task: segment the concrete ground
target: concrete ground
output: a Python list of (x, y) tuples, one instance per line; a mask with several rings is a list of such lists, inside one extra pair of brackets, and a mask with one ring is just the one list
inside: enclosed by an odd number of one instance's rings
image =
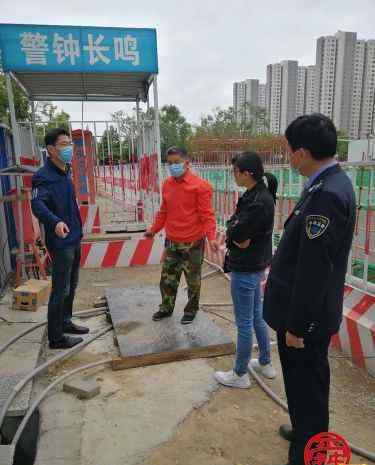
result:
[[(4, 351), (0, 356), (0, 410), (10, 394), (15, 385), (30, 371), (37, 365), (42, 346), (44, 341), (45, 327), (43, 326), (28, 334)], [(12, 310), (12, 297), (10, 291), (0, 302), (0, 346), (5, 345), (11, 338), (24, 331), (35, 326), (36, 323), (46, 320), (46, 307), (41, 307), (37, 312), (17, 311)], [(29, 406), (32, 386), (30, 382), (16, 398), (13, 402), (8, 411), (8, 416), (17, 416), (25, 414)]]
[[(215, 370), (231, 369), (233, 357), (219, 357), (215, 359), (195, 360), (115, 372), (108, 368), (99, 368), (81, 375), (94, 378), (101, 385), (101, 393), (95, 398), (83, 401), (62, 391), (62, 386), (50, 394), (41, 406), (41, 431), (36, 465), (275, 465), (285, 463), (287, 444), (276, 434), (279, 424), (288, 420), (287, 415), (266, 396), (254, 382), (249, 390), (234, 390), (217, 386), (212, 377)], [(342, 434), (358, 446), (375, 450), (375, 380), (353, 366), (349, 360), (332, 351), (331, 430)], [(95, 298), (104, 294), (105, 288), (157, 284), (160, 276), (160, 267), (90, 270), (82, 270), (74, 309), (79, 310), (90, 308)], [(34, 396), (52, 380), (76, 366), (118, 355), (112, 333), (108, 333), (77, 355), (54, 368), (36, 380), (33, 389)], [(42, 338), (42, 331), (24, 339), (0, 356), (2, 372), (11, 376), (28, 371), (35, 365)], [(31, 324), (45, 318), (45, 307), (36, 313), (10, 311), (11, 300), (9, 296), (0, 302), (0, 316), (8, 320), (23, 322), (10, 325), (0, 322), (0, 345), (17, 332)], [(220, 274), (204, 279), (201, 302), (230, 302), (228, 282)], [(220, 327), (234, 338), (235, 332), (231, 307), (209, 307), (218, 315), (208, 314)], [(279, 375), (277, 379), (269, 383), (280, 396), (284, 397), (283, 387), (277, 353), (273, 347), (273, 360)], [(108, 325), (103, 315), (86, 320), (93, 333)], [(39, 362), (56, 354), (44, 346)], [(362, 458), (353, 456), (351, 463), (368, 463)]]
[[(249, 390), (235, 390), (217, 386), (212, 377), (215, 370), (231, 369), (234, 357), (220, 357), (215, 359), (195, 360), (115, 372), (108, 368), (98, 368), (88, 373), (87, 377), (94, 377), (101, 385), (101, 393), (93, 399), (82, 401), (60, 389), (51, 393), (41, 406), (41, 434), (36, 465), (248, 465), (276, 465), (286, 462), (287, 444), (276, 434), (279, 424), (288, 420), (287, 415), (267, 397), (254, 381)], [(375, 450), (375, 380), (353, 366), (349, 360), (332, 351), (331, 430), (342, 434), (358, 446)], [(82, 270), (75, 310), (90, 308), (95, 297), (103, 295), (105, 288), (157, 284), (160, 274), (160, 267)], [(34, 387), (35, 394), (57, 376), (76, 366), (116, 355), (112, 333), (108, 333), (76, 356), (60, 365), (38, 380)], [(230, 302), (228, 281), (217, 274), (204, 280), (201, 302)], [(284, 397), (279, 360), (274, 346), (273, 361), (279, 377), (270, 383), (275, 392)], [(229, 334), (235, 336), (234, 327), (230, 322), (210, 313), (213, 320)], [(105, 317), (90, 318), (87, 323), (93, 331), (106, 326)], [(219, 307), (211, 309), (229, 320), (233, 319), (231, 307)], [(364, 459), (353, 456), (351, 463), (368, 463)], [(50, 352), (45, 350), (44, 357), (50, 357)]]

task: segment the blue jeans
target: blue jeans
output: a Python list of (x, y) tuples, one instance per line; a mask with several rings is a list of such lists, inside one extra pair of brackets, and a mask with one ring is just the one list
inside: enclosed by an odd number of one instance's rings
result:
[(263, 311), (261, 295), (261, 281), (263, 276), (263, 272), (231, 272), (231, 291), (234, 308), (235, 319), (237, 327), (237, 348), (235, 365), (234, 370), (237, 375), (241, 376), (247, 373), (249, 361), (250, 361), (253, 341), (252, 340), (252, 333), (254, 328), (259, 347), (259, 364), (265, 365), (271, 362), (270, 355), (270, 341), (267, 327), (263, 317)]
[(52, 262), (52, 288), (48, 306), (48, 337), (50, 342), (58, 342), (63, 336), (64, 328), (67, 328), (71, 322), (73, 302), (78, 281), (81, 252), (80, 243), (76, 245), (68, 247), (64, 249), (49, 250)]

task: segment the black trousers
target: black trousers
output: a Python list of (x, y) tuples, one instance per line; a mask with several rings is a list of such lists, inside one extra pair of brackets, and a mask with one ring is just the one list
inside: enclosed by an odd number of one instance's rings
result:
[(328, 431), (329, 425), (329, 399), (330, 371), (328, 359), (328, 349), (331, 337), (325, 337), (315, 341), (305, 341), (305, 348), (299, 349), (287, 347), (285, 341), (285, 331), (278, 333), (278, 346), (291, 422), (295, 435), (295, 440), (291, 442), (289, 452), (289, 465), (304, 465), (304, 450), (307, 442), (315, 434)]
[(64, 329), (71, 323), (73, 303), (75, 295), (75, 291), (78, 283), (81, 252), (81, 243), (59, 250), (49, 250), (52, 261), (52, 288), (48, 306), (48, 337), (50, 342), (58, 342), (63, 336)]

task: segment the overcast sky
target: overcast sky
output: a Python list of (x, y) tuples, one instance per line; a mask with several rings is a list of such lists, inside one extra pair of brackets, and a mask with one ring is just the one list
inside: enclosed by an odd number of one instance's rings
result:
[[(98, 26), (147, 27), (157, 28), (159, 59), (159, 82), (160, 104), (176, 104), (191, 123), (199, 122), (201, 115), (211, 111), (216, 106), (228, 106), (232, 104), (232, 82), (249, 78), (255, 78), (265, 82), (267, 64), (287, 59), (296, 59), (303, 65), (314, 64), (316, 40), (319, 36), (334, 34), (337, 30), (356, 31), (360, 39), (375, 39), (375, 0), (233, 0), (229, 1), (197, 0), (142, 0), (138, 1), (110, 0), (19, 0), (13, 1), (0, 0), (1, 22)], [(108, 119), (112, 111), (128, 108), (121, 103), (85, 103), (84, 119)], [(62, 107), (75, 119), (81, 119), (81, 103), (61, 103)]]

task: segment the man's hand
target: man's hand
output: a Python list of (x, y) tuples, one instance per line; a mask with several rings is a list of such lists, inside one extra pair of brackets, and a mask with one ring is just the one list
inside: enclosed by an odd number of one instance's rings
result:
[(288, 331), (286, 333), (286, 344), (288, 347), (292, 347), (298, 349), (304, 348), (304, 340), (303, 338), (299, 338)]
[(70, 231), (68, 226), (63, 222), (62, 221), (58, 223), (57, 224), (55, 228), (55, 232), (57, 236), (64, 239), (65, 238), (66, 238)]
[(238, 243), (240, 242), (233, 241), (235, 245), (241, 249), (245, 249), (245, 248), (249, 247), (251, 241), (249, 240), (251, 239), (248, 239), (243, 242)]
[(152, 238), (156, 235), (154, 233), (149, 230), (148, 230), (144, 233), (144, 237), (148, 238)]
[(220, 248), (219, 244), (217, 240), (212, 240), (208, 241), (209, 245), (213, 252), (218, 252)]

